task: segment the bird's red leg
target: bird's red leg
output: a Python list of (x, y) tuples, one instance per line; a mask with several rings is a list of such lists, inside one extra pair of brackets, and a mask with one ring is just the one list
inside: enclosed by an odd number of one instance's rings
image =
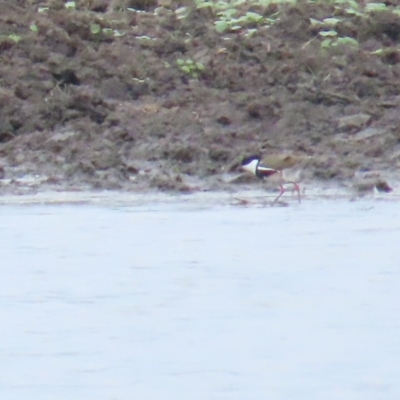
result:
[(274, 203), (278, 201), (281, 196), (285, 193), (285, 190), (283, 186), (281, 184), (280, 186), (280, 192), (278, 196), (274, 199), (272, 203)]
[(298, 195), (298, 200), (300, 204), (301, 202), (300, 186), (296, 183), (294, 183), (294, 190), (297, 191)]
[(279, 187), (280, 191), (278, 196), (273, 200), (272, 204), (273, 204), (279, 200), (280, 198), (285, 192), (286, 191), (284, 187), (283, 188), (284, 179), (283, 175), (283, 171), (277, 171), (278, 175), (279, 174), (281, 182)]

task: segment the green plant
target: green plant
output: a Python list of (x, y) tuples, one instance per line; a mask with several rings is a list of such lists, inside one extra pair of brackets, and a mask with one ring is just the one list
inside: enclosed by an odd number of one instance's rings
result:
[[(374, 13), (388, 11), (400, 16), (400, 7), (389, 6), (385, 3), (381, 2), (358, 2), (354, 0), (327, 0), (330, 4), (334, 4), (335, 10), (332, 16), (319, 20), (310, 17), (311, 26), (319, 30), (318, 35), (324, 39), (321, 42), (321, 47), (325, 49), (342, 45), (350, 45), (355, 47), (359, 46), (358, 41), (354, 38), (346, 36), (341, 38), (335, 28), (341, 21), (346, 19), (346, 15), (350, 17), (371, 18), (371, 13)], [(321, 0), (308, 0), (308, 2), (317, 4), (325, 2)]]
[[(332, 1), (335, 5), (335, 9), (339, 11), (344, 11), (348, 14), (363, 17), (367, 16), (369, 12), (370, 13), (375, 12), (390, 11), (396, 14), (400, 14), (400, 8), (396, 7), (390, 7), (384, 2), (362, 2), (363, 5), (359, 4), (362, 3), (355, 0), (334, 0)], [(320, 1), (312, 1), (317, 3)]]
[(365, 11), (368, 12), (376, 12), (389, 10), (385, 3), (367, 3), (365, 6)]
[(99, 24), (95, 23), (91, 23), (90, 26), (90, 30), (92, 34), (97, 34), (101, 32), (101, 26)]
[(217, 31), (221, 33), (227, 31), (233, 31), (238, 30), (245, 26), (252, 24), (259, 24), (266, 20), (263, 16), (257, 13), (253, 12), (248, 12), (245, 14), (236, 18), (237, 13), (238, 15), (238, 10), (231, 8), (217, 13), (219, 19), (214, 22)]
[(30, 30), (35, 33), (38, 33), (38, 28), (36, 24), (32, 23), (30, 26)]
[(205, 68), (203, 64), (199, 62), (194, 62), (193, 60), (189, 59), (187, 60), (179, 59), (176, 61), (180, 69), (180, 70), (189, 75), (193, 78), (197, 79), (202, 72), (203, 72)]
[(178, 19), (182, 19), (186, 18), (187, 11), (186, 7), (181, 7), (175, 10), (175, 14), (177, 18)]
[[(196, 9), (209, 9), (214, 17), (214, 25), (217, 32), (221, 33), (234, 32), (248, 30), (244, 32), (245, 36), (254, 34), (260, 26), (269, 27), (279, 20), (279, 11), (269, 16), (253, 11), (247, 11), (249, 6), (265, 9), (272, 4), (278, 5), (287, 4), (296, 4), (301, 0), (195, 0), (194, 2)], [(334, 15), (319, 21), (311, 18), (312, 23), (333, 27), (341, 21), (340, 16), (346, 15), (366, 18), (373, 12), (390, 11), (396, 14), (400, 15), (400, 7), (389, 6), (383, 2), (362, 2), (355, 0), (303, 0), (309, 3), (320, 4), (330, 4), (334, 6)], [(184, 19), (190, 14), (190, 7), (181, 7), (175, 10), (176, 19)], [(356, 46), (356, 40), (347, 38), (343, 41), (344, 40), (330, 40), (332, 45), (348, 43)], [(325, 40), (324, 47), (329, 43)]]
[(10, 39), (14, 42), (17, 43), (22, 39), (21, 36), (11, 33), (13, 34), (9, 34), (8, 37)]
[(125, 33), (123, 33), (116, 29), (106, 28), (101, 28), (101, 26), (99, 24), (95, 23), (91, 23), (90, 26), (90, 30), (92, 34), (96, 35), (102, 33), (106, 34), (107, 35), (111, 35), (115, 37), (117, 37), (125, 35)]
[(323, 29), (317, 33), (324, 38), (321, 43), (321, 47), (325, 49), (342, 45), (351, 45), (357, 47), (359, 44), (357, 40), (348, 36), (344, 37), (339, 37), (337, 31), (331, 28), (335, 26), (340, 22), (340, 19), (333, 17), (329, 17), (331, 18), (326, 18), (321, 21), (311, 18), (310, 17), (310, 22), (313, 27), (319, 27)]
[(76, 2), (74, 1), (67, 1), (65, 4), (65, 8), (70, 9), (76, 9)]
[[(197, 9), (209, 8), (215, 16), (214, 24), (217, 31), (220, 33), (237, 31), (248, 27), (261, 26), (259, 25), (269, 26), (277, 21), (279, 13), (276, 13), (269, 17), (266, 17), (256, 12), (249, 11), (245, 12), (243, 11), (241, 6), (249, 3), (254, 6), (265, 7), (274, 2), (267, 0), (255, 0), (251, 1), (241, 0), (222, 0), (216, 1), (196, 0), (195, 3)], [(178, 18), (183, 18), (185, 15), (185, 8), (183, 7), (174, 12), (179, 13)], [(295, 3), (295, 0), (282, 0), (280, 1), (276, 1), (273, 3)]]
[(103, 33), (114, 36), (114, 37), (118, 37), (126, 35), (123, 33), (116, 29), (107, 28), (103, 28), (102, 31)]
[(342, 45), (352, 45), (350, 46), (358, 47), (359, 45), (358, 41), (350, 37), (338, 37), (333, 39), (329, 38), (326, 39), (321, 42), (321, 47), (326, 49), (330, 47), (336, 47)]

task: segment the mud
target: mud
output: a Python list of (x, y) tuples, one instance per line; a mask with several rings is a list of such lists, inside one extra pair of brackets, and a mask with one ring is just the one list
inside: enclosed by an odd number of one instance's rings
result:
[[(339, 46), (322, 50), (320, 36), (309, 20), (335, 16), (337, 11), (333, 5), (309, 4), (301, 1), (296, 5), (274, 5), (254, 10), (265, 16), (279, 14), (279, 19), (269, 27), (256, 26), (257, 31), (250, 37), (245, 29), (223, 34), (216, 32), (212, 12), (208, 9), (196, 9), (190, 2), (120, 1), (77, 1), (75, 9), (67, 9), (63, 1), (43, 1), (3, 1), (0, 5), (0, 193), (29, 193), (44, 190), (101, 190), (189, 192), (199, 191), (234, 190), (259, 185), (254, 178), (240, 176), (239, 162), (242, 157), (251, 153), (285, 151), (311, 156), (302, 180), (317, 185), (333, 184), (346, 187), (359, 187), (359, 181), (372, 176), (395, 187), (400, 178), (398, 171), (400, 160), (400, 57), (396, 47), (400, 36), (400, 17), (389, 10), (361, 16), (344, 14), (335, 29), (341, 37), (350, 36), (358, 41), (359, 46)], [(205, 66), (197, 75), (185, 73), (177, 63), (178, 59), (199, 61)], [(189, 11), (186, 18), (180, 19), (176, 9), (185, 5)]]

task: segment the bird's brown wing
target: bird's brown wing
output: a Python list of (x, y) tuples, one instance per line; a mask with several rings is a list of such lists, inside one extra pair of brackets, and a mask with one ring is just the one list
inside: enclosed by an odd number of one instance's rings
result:
[(293, 167), (297, 164), (302, 161), (303, 157), (290, 154), (270, 154), (262, 159), (262, 163), (270, 168), (277, 170), (282, 170)]

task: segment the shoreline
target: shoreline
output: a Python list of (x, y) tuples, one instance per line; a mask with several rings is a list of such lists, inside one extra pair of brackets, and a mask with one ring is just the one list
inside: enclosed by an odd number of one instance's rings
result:
[(72, 191), (64, 190), (60, 191), (54, 190), (39, 190), (35, 193), (5, 194), (0, 197), (0, 206), (17, 205), (72, 205), (115, 206), (125, 207), (132, 206), (137, 207), (149, 205), (191, 205), (195, 207), (210, 206), (231, 206), (244, 207), (259, 206), (272, 208), (282, 206), (300, 206), (304, 203), (326, 201), (346, 200), (350, 202), (366, 200), (371, 201), (400, 201), (400, 194), (395, 191), (388, 193), (380, 193), (375, 190), (374, 192), (360, 195), (345, 188), (331, 186), (329, 187), (306, 187), (305, 194), (302, 195), (302, 202), (298, 203), (296, 197), (290, 193), (285, 194), (281, 201), (272, 207), (272, 201), (276, 196), (276, 192), (259, 189), (245, 188), (233, 191), (222, 190), (199, 191), (191, 193), (171, 193), (155, 191), (145, 191), (135, 192), (103, 190), (99, 191), (89, 190)]

